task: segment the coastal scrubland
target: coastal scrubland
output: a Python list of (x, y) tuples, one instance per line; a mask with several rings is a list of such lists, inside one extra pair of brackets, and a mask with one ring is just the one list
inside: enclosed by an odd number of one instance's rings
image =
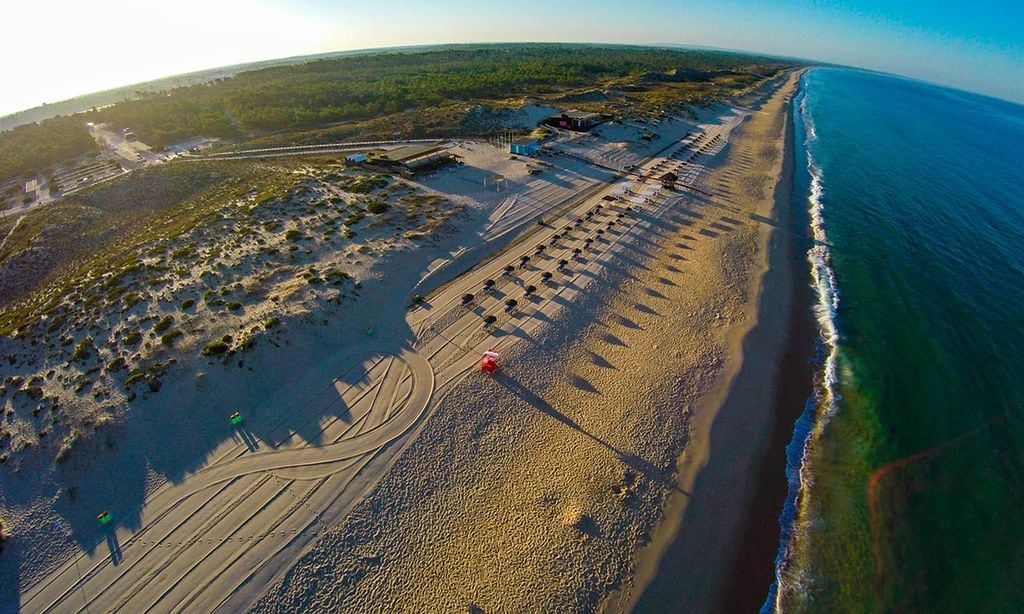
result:
[[(587, 135), (556, 135), (561, 151), (543, 160), (525, 160), (483, 139), (452, 139), (450, 150), (465, 162), (413, 175), (378, 166), (347, 166), (339, 156), (220, 160), (186, 158), (136, 170), (0, 224), (0, 375), (0, 463), (5, 474), (4, 530), (15, 536), (5, 564), (22, 574), (0, 597), (13, 599), (82, 546), (84, 509), (76, 486), (98, 482), (91, 465), (132, 446), (159, 446), (175, 437), (146, 428), (147, 414), (230, 416), (230, 402), (180, 404), (174, 390), (244, 390), (249, 380), (266, 376), (266, 354), (301, 371), (345, 348), (320, 344), (319, 331), (339, 328), (336, 338), (373, 340), (370, 311), (399, 321), (414, 291), (426, 293), (525, 236), (541, 215), (552, 218), (614, 180), (615, 170), (640, 163), (702, 130), (734, 129), (781, 82), (783, 63), (724, 54), (669, 50), (531, 46), (387, 54), (271, 68), (98, 110), (92, 118), (129, 128), (156, 146), (199, 133), (253, 145), (295, 144), (349, 138), (486, 135), (511, 127), (531, 130), (553, 110), (576, 108), (622, 116)], [(419, 441), (367, 500), (298, 565), (289, 582), (310, 573), (319, 586), (336, 588), (334, 605), (521, 605), (532, 594), (537, 604), (592, 606), (631, 579), (634, 550), (646, 542), (670, 493), (679, 456), (699, 432), (698, 400), (722, 379), (730, 358), (727, 337), (749, 318), (766, 228), (745, 213), (767, 214), (779, 147), (764, 145), (763, 119), (739, 128), (749, 137), (714, 178), (725, 190), (675, 213), (597, 280), (602, 291), (584, 298), (562, 327), (542, 328), (530, 348), (543, 347), (540, 361), (517, 360), (508, 370), (512, 387), (475, 380), (440, 400)], [(204, 464), (211, 447), (206, 440), (171, 469), (132, 468), (147, 475), (137, 497)], [(287, 582), (275, 585), (264, 609), (325, 604)], [(323, 581), (324, 560), (351, 565), (355, 577), (336, 565), (340, 584)], [(401, 561), (383, 573), (367, 569), (379, 550)], [(49, 526), (48, 549), (24, 547)], [(398, 524), (382, 532), (380, 508)], [(432, 582), (432, 603), (424, 601), (423, 582)], [(463, 582), (483, 568), (478, 585)]]
[(276, 333), (283, 318), (299, 312), (317, 311), (321, 304), (343, 301), (360, 287), (356, 275), (361, 259), (430, 237), (461, 209), (439, 194), (425, 191), (381, 172), (348, 169), (334, 161), (304, 159), (270, 163), (245, 161), (168, 165), (146, 170), (29, 214), (8, 239), (0, 255), (0, 279), (4, 280), (0, 318), (5, 376), (0, 391), (6, 414), (0, 434), (0, 462), (7, 462), (25, 448), (42, 446), (62, 462), (78, 440), (120, 414), (135, 396), (158, 394), (165, 370), (179, 361), (233, 355)]
[(420, 136), (478, 134), (467, 113), (483, 102), (498, 106), (522, 103), (523, 97), (538, 97), (583, 109), (612, 112), (670, 112), (691, 105), (704, 106), (743, 91), (791, 64), (779, 60), (720, 52), (673, 49), (547, 45), (517, 45), (405, 51), (373, 55), (331, 58), (254, 70), (200, 84), (157, 92), (72, 116), (54, 118), (0, 134), (0, 179), (34, 172), (97, 149), (86, 131), (85, 122), (105, 122), (116, 127), (131, 127), (142, 141), (158, 149), (197, 135), (243, 141), (292, 144), (362, 136)]

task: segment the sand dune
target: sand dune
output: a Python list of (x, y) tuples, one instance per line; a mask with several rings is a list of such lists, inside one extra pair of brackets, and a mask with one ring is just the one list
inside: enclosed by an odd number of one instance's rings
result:
[[(269, 343), (224, 363), (248, 374), (246, 378), (213, 369), (167, 376), (168, 401), (147, 404), (161, 413), (158, 430), (148, 429), (141, 414), (129, 422), (125, 447), (110, 455), (98, 446), (81, 449), (65, 470), (81, 485), (70, 523), (55, 546), (3, 564), (19, 571), (19, 593), (0, 596), (30, 611), (156, 609), (334, 611), (341, 608), (434, 611), (479, 607), (486, 611), (591, 609), (633, 577), (633, 553), (649, 540), (668, 498), (679, 491), (676, 462), (690, 441), (706, 437), (693, 413), (733, 374), (733, 341), (750, 323), (770, 227), (753, 216), (770, 216), (774, 166), (750, 163), (770, 132), (753, 127), (779, 115), (779, 95), (758, 113), (741, 107), (685, 130), (697, 135), (657, 146), (666, 150), (644, 168), (674, 169), (698, 191), (654, 191), (638, 212), (629, 197), (613, 199), (609, 172), (574, 158), (556, 156), (538, 178), (487, 144), (463, 143), (466, 167), (409, 182), (414, 189), (463, 207), (422, 249), (405, 248), (402, 258), (388, 258), (389, 228), (379, 226), (366, 246), (348, 255), (365, 287), (344, 304), (300, 313)], [(46, 507), (8, 499), (2, 503), (34, 521), (61, 523)], [(503, 368), (495, 378), (474, 371), (482, 350), (499, 349)], [(243, 428), (208, 422), (210, 411), (243, 407), (247, 418)], [(498, 251), (541, 214), (550, 223), (504, 252)], [(110, 530), (101, 530), (89, 517), (104, 505), (122, 520)], [(505, 176), (513, 186), (504, 191), (483, 185), (479, 173)], [(408, 294), (434, 292), (423, 307), (406, 312)], [(176, 429), (189, 434), (175, 450), (158, 440)], [(527, 255), (531, 259), (508, 278), (501, 271)], [(462, 275), (474, 261), (499, 255)]]

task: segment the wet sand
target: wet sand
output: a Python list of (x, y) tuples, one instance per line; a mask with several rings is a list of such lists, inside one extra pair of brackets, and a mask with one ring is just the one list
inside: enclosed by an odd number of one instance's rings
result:
[(763, 222), (761, 259), (763, 277), (755, 279), (757, 304), (748, 321), (730, 332), (730, 361), (716, 391), (704, 399), (693, 425), (690, 444), (681, 459), (678, 480), (686, 495), (677, 494), (667, 503), (665, 519), (637, 560), (637, 582), (630, 602), (614, 604), (613, 609), (633, 608), (637, 611), (754, 611), (762, 605), (773, 577), (773, 562), (779, 539), (778, 514), (786, 494), (785, 449), (793, 425), (811, 389), (813, 373), (808, 361), (814, 340), (805, 285), (801, 283), (803, 238), (794, 233), (792, 124), (788, 101), (794, 82), (788, 83), (782, 95), (765, 105), (738, 139), (721, 175), (738, 166), (744, 170), (723, 181), (744, 185), (744, 176), (765, 171), (768, 161), (743, 165), (744, 152), (772, 137), (784, 153), (775, 165), (771, 212), (749, 212), (750, 217)]

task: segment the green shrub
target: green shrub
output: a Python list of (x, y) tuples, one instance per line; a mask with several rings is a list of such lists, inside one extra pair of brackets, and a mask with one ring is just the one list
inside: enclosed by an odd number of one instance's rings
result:
[(331, 268), (324, 272), (323, 277), (330, 283), (334, 285), (340, 285), (343, 281), (351, 278), (351, 275), (343, 271), (333, 268)]
[(125, 358), (121, 357), (118, 357), (113, 360), (107, 364), (106, 369), (109, 372), (119, 372), (123, 370), (127, 365)]
[(295, 241), (302, 240), (303, 236), (302, 232), (296, 229), (291, 229), (285, 232), (285, 239), (291, 241)]
[(367, 209), (370, 213), (375, 214), (379, 214), (383, 213), (389, 209), (390, 205), (383, 201), (375, 201), (367, 205)]
[(185, 300), (180, 304), (180, 308), (183, 310), (187, 309), (195, 305), (195, 300), (190, 298)]
[(203, 348), (202, 353), (203, 356), (219, 355), (227, 352), (230, 348), (229, 344), (221, 340), (214, 340), (209, 343)]
[(192, 247), (188, 246), (184, 246), (173, 250), (171, 253), (171, 258), (176, 260), (189, 257), (194, 255), (194, 251)]
[(54, 333), (63, 325), (65, 321), (63, 317), (57, 316), (52, 319), (49, 324), (47, 328), (47, 333)]
[(157, 322), (154, 326), (153, 330), (157, 333), (161, 333), (168, 330), (174, 323), (174, 319), (171, 315), (166, 315)]
[(141, 332), (137, 330), (134, 330), (124, 337), (124, 343), (127, 345), (136, 345), (140, 341), (142, 336)]
[(183, 332), (180, 329), (174, 328), (161, 336), (161, 342), (165, 345), (173, 345), (174, 341), (179, 337), (183, 336)]
[(146, 376), (144, 372), (140, 370), (137, 370), (130, 375), (124, 382), (124, 387), (127, 389), (137, 382), (144, 380)]
[(232, 311), (237, 311), (241, 309), (243, 305), (239, 302), (232, 302), (227, 305), (228, 309)]
[(263, 326), (265, 330), (269, 330), (275, 327), (280, 323), (280, 319), (276, 316), (272, 316), (263, 322)]
[(88, 337), (83, 338), (76, 347), (70, 359), (72, 361), (82, 361), (88, 359), (95, 347), (92, 337)]

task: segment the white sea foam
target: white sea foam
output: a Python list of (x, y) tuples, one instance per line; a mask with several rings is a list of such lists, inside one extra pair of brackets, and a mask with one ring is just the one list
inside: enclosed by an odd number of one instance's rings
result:
[(834, 271), (831, 266), (831, 255), (824, 216), (825, 202), (825, 188), (822, 169), (816, 164), (813, 154), (817, 136), (813, 115), (809, 109), (805, 81), (799, 109), (806, 136), (804, 143), (810, 182), (807, 204), (813, 244), (806, 254), (815, 297), (814, 311), (819, 331), (821, 360), (820, 373), (813, 398), (809, 400), (794, 429), (793, 439), (787, 449), (787, 473), (789, 492), (780, 520), (782, 537), (776, 563), (776, 578), (761, 612), (781, 611), (788, 597), (802, 593), (808, 582), (804, 568), (797, 560), (796, 554), (801, 545), (800, 540), (812, 521), (808, 516), (809, 489), (813, 482), (813, 472), (809, 462), (809, 455), (829, 419), (836, 411), (838, 396), (836, 389), (838, 379), (837, 364), (839, 335), (836, 320), (840, 299)]

